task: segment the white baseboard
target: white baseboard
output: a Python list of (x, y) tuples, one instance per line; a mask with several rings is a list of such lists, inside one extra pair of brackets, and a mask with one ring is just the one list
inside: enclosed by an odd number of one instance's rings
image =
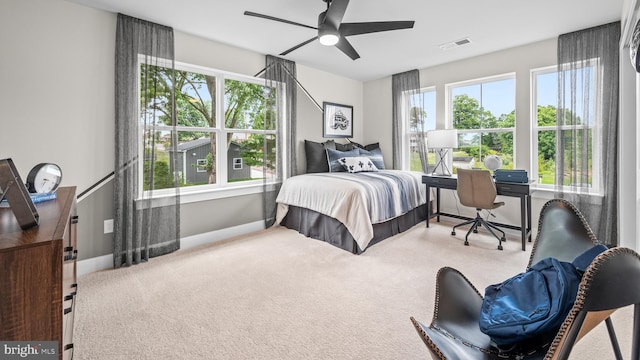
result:
[[(238, 236), (265, 229), (264, 221), (259, 221), (250, 223), (191, 236), (186, 237), (181, 239), (181, 250), (189, 249), (195, 247), (227, 239), (233, 237)], [(98, 271), (112, 269), (113, 267), (113, 254), (77, 261), (77, 276), (81, 276), (87, 274)]]

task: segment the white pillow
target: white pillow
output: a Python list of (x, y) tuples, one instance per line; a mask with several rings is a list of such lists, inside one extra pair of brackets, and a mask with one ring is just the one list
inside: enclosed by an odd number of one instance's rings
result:
[(378, 169), (371, 160), (367, 157), (343, 157), (337, 160), (348, 172), (352, 173), (363, 172), (378, 171)]

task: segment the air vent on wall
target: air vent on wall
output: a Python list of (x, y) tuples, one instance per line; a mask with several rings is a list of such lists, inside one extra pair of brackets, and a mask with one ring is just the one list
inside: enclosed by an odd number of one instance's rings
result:
[(467, 37), (461, 39), (445, 43), (438, 45), (442, 50), (448, 50), (453, 48), (471, 43), (471, 40)]

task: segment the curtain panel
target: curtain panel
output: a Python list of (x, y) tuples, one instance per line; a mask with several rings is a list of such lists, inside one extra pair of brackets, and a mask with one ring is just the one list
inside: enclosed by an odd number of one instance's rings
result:
[[(618, 114), (619, 92), (619, 45), (621, 29), (620, 22), (617, 22), (561, 35), (558, 39), (558, 95), (556, 145), (556, 196), (567, 199), (577, 206), (584, 215), (600, 241), (608, 245), (618, 245), (618, 138), (619, 118)], [(598, 179), (602, 183), (597, 187), (594, 179)], [(600, 136), (593, 136), (598, 132)]]
[[(409, 136), (410, 149), (410, 153), (418, 153), (423, 173), (428, 171), (428, 165), (426, 141), (426, 136), (424, 126), (424, 116), (422, 98), (420, 91), (420, 78), (418, 69), (392, 75), (392, 102), (393, 106), (392, 127), (393, 169), (402, 169), (403, 155), (405, 149), (403, 149), (403, 137)], [(409, 135), (407, 135), (405, 119), (409, 118)]]
[[(276, 213), (276, 199), (284, 178), (297, 175), (296, 134), (297, 94), (296, 64), (294, 62), (273, 56), (267, 54), (265, 69), (265, 86), (274, 89), (279, 89), (278, 93), (284, 95), (284, 99), (278, 97), (273, 107), (277, 121), (271, 122), (265, 121), (265, 132), (273, 127), (273, 123), (277, 123), (275, 149), (269, 141), (266, 132), (264, 136), (263, 157), (263, 173), (264, 185), (263, 194), (265, 227), (274, 225)], [(268, 155), (275, 152), (275, 163)], [(275, 178), (268, 173), (275, 171)]]
[[(176, 117), (174, 102), (173, 79), (164, 82), (154, 69), (159, 67), (168, 68), (166, 77), (173, 78), (174, 62), (174, 36), (172, 28), (120, 14), (118, 14), (116, 36), (115, 101), (115, 145), (114, 244), (113, 251), (115, 268), (144, 262), (150, 258), (176, 251), (180, 246), (180, 216), (179, 177), (175, 165), (176, 157), (169, 158), (166, 173), (173, 181), (173, 190), (165, 189), (161, 199), (153, 200), (155, 178), (158, 174), (156, 147), (161, 146), (175, 151), (177, 146)], [(160, 91), (167, 93), (164, 99), (172, 110), (169, 118), (170, 124), (163, 123), (163, 129), (170, 127), (169, 135), (163, 136), (161, 145), (158, 129), (160, 114), (156, 112), (158, 98), (146, 95)], [(146, 66), (140, 66), (140, 58)], [(144, 139), (144, 146), (140, 143)]]

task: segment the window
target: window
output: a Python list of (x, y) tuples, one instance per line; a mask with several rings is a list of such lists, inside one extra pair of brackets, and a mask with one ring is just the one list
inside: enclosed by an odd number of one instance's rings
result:
[(449, 120), (452, 127), (458, 130), (458, 149), (453, 149), (453, 171), (459, 167), (464, 168), (484, 168), (483, 160), (485, 156), (492, 154), (500, 157), (503, 163), (502, 168), (514, 168), (515, 99), (515, 74), (499, 76), (447, 85), (449, 108)]
[[(404, 142), (403, 169), (408, 169), (412, 171), (422, 171), (422, 167), (420, 159), (420, 154), (417, 146), (419, 132), (424, 132), (435, 129), (436, 113), (436, 93), (435, 88), (421, 89), (421, 92), (405, 99), (405, 113), (409, 116), (405, 116), (404, 135)], [(432, 152), (428, 152), (428, 162), (431, 166), (435, 164), (435, 154)]]
[(196, 162), (196, 171), (199, 172), (207, 172), (207, 160), (205, 159), (197, 159)]
[(243, 159), (241, 158), (233, 158), (233, 170), (242, 170), (243, 168)]
[[(558, 129), (557, 124), (558, 88), (558, 70), (556, 66), (531, 70), (532, 92), (532, 126), (533, 132), (532, 146), (534, 150), (532, 154), (532, 179), (537, 180), (538, 186), (551, 188), (555, 186), (556, 178), (556, 158)], [(580, 77), (585, 76), (590, 76), (587, 88), (577, 89), (576, 98), (577, 122), (587, 131), (578, 133), (570, 131), (570, 126), (562, 126), (561, 130), (566, 142), (574, 141), (583, 142), (582, 134), (588, 134), (585, 143), (588, 144), (585, 149), (578, 149), (586, 151), (587, 167), (589, 172), (587, 187), (599, 191), (598, 167), (600, 162), (599, 157), (600, 136), (599, 131), (600, 117), (595, 115), (595, 107), (598, 102), (596, 95), (598, 81), (597, 60), (587, 60), (584, 65), (584, 71), (579, 72), (575, 81), (579, 84), (583, 83)], [(564, 185), (572, 185), (571, 174), (567, 173), (564, 177)], [(580, 154), (574, 154), (578, 162), (585, 157)], [(586, 91), (592, 92), (587, 97), (582, 94)], [(567, 187), (565, 191), (571, 191)]]
[[(201, 189), (211, 189), (248, 184), (263, 184), (264, 173), (270, 179), (275, 177), (276, 128), (277, 124), (275, 107), (276, 101), (282, 101), (283, 92), (264, 85), (264, 80), (176, 62), (175, 76), (170, 76), (170, 69), (141, 63), (140, 67), (153, 67), (146, 77), (140, 79), (141, 100), (151, 101), (153, 114), (140, 114), (148, 123), (153, 116), (154, 131), (143, 135), (142, 146), (153, 150), (153, 156), (146, 159), (142, 176), (147, 176), (150, 171), (154, 172), (155, 189), (173, 187), (171, 171), (177, 172), (181, 179), (180, 186)], [(170, 90), (172, 83), (175, 87), (176, 121), (176, 134), (172, 134), (170, 104)], [(169, 145), (173, 136), (177, 138), (177, 152), (172, 152)], [(263, 171), (265, 143), (267, 150), (266, 158), (268, 171)], [(159, 82), (164, 85), (159, 87), (145, 86), (150, 81)], [(169, 168), (175, 157), (177, 169)], [(153, 88), (160, 88), (156, 93), (151, 93)]]

